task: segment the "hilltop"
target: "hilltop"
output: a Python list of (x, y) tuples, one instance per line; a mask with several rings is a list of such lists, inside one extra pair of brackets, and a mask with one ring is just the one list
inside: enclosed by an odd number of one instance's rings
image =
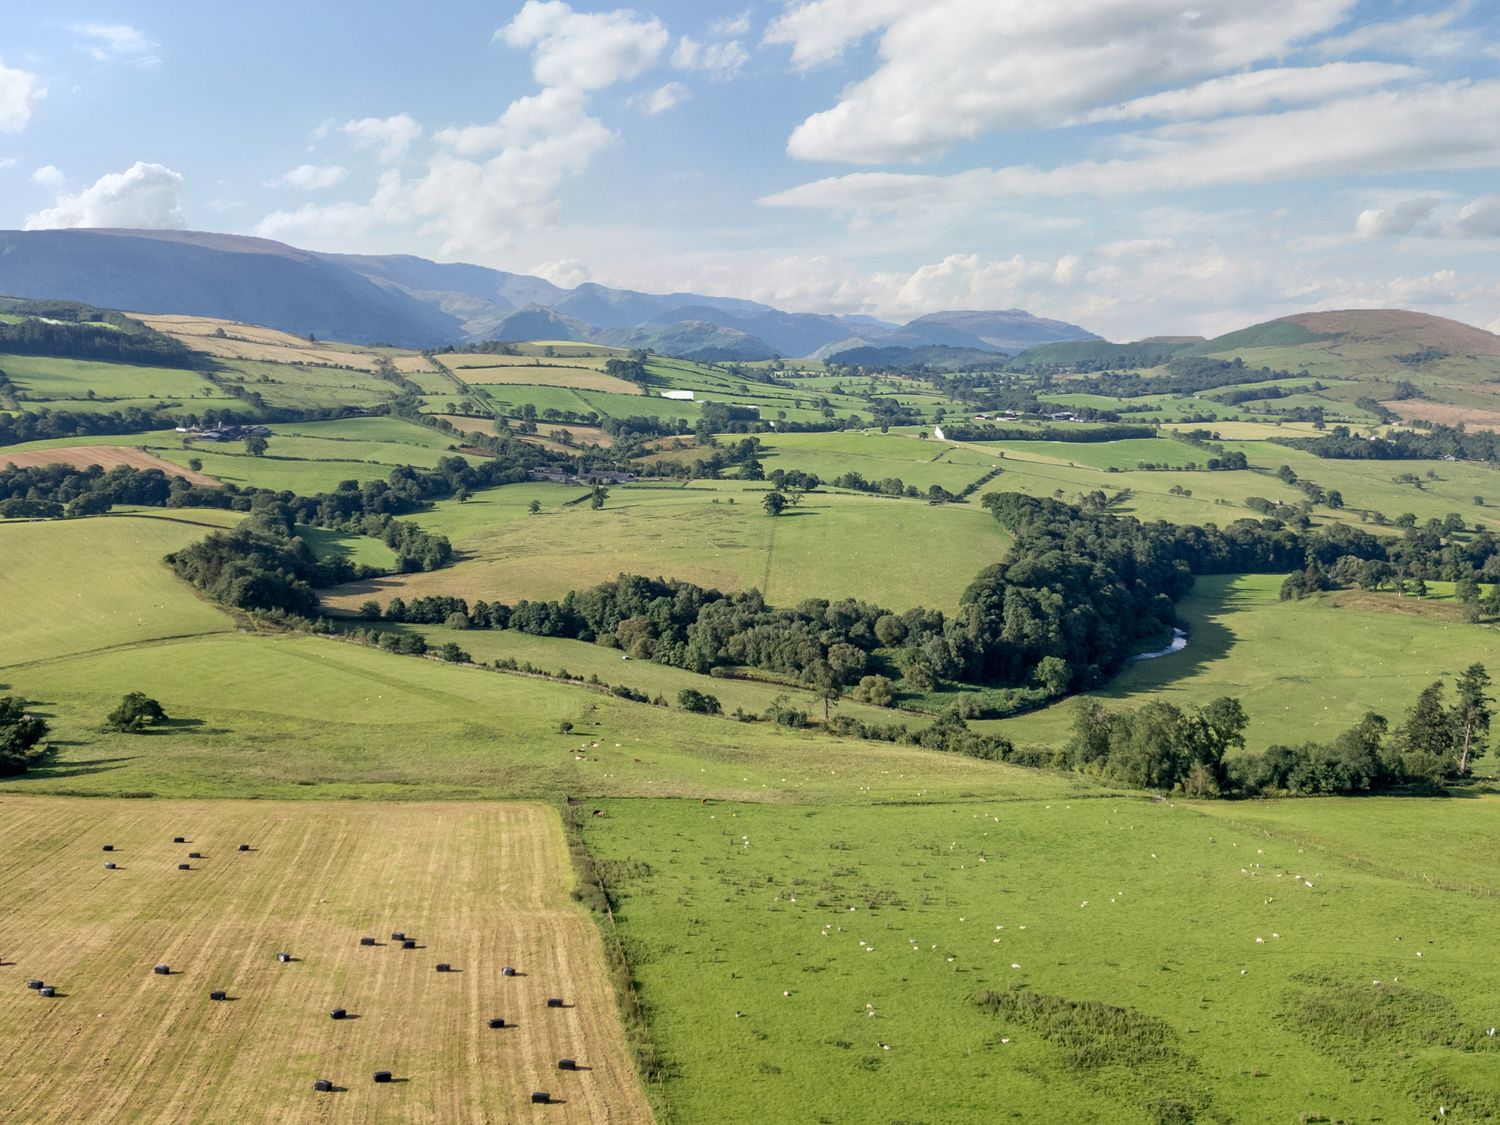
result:
[(329, 255), (255, 237), (197, 231), (72, 229), (0, 232), (0, 293), (23, 297), (58, 298), (145, 313), (194, 315), (261, 325), (298, 335), (423, 349), (492, 339), (548, 339), (641, 346), (690, 358), (751, 360), (807, 356), (858, 346), (953, 346), (993, 353), (1015, 352), (1038, 342), (1098, 338), (1083, 328), (1018, 310), (934, 313), (901, 326), (870, 317), (788, 312), (755, 301), (687, 292), (653, 294), (591, 283), (565, 288), (543, 278), (461, 263), (440, 263), (409, 255)]

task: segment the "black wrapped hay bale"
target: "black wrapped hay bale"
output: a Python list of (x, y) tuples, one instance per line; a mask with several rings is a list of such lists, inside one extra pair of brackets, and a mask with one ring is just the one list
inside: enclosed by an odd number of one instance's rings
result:
[(178, 844), (182, 844), (186, 843), (185, 837), (181, 836), (174, 836), (173, 839), (173, 843)]
[(210, 1000), (217, 1002), (227, 1000), (227, 993), (223, 990), (215, 990), (210, 992)]
[(117, 864), (113, 862), (106, 862), (103, 867), (107, 870), (117, 870)]
[(502, 970), (502, 976), (507, 977), (513, 977), (517, 975), (516, 970), (510, 966), (505, 966)]
[(335, 1008), (330, 1011), (330, 1017), (334, 1020), (343, 1020), (347, 1018), (347, 1011), (343, 1008)]
[(393, 931), (390, 936), (392, 941), (406, 941), (406, 935), (403, 931)]
[(493, 1017), (488, 1020), (488, 1027), (492, 1029), (503, 1029), (506, 1025), (506, 1021), (501, 1017)]
[(562, 998), (548, 998), (546, 1003), (548, 1008), (562, 1008), (564, 1005)]
[(26, 984), (26, 988), (33, 990), (39, 990), (44, 987), (44, 982), (39, 979), (29, 979)]
[(290, 952), (278, 952), (276, 955), (276, 960), (280, 963), (289, 963), (292, 959)]
[(153, 972), (157, 975), (170, 975), (171, 971), (170, 966), (163, 964), (159, 964), (154, 967)]
[(374, 937), (365, 936), (360, 938), (359, 943), (361, 946), (372, 947), (376, 945), (376, 941)]
[(38, 990), (38, 993), (41, 997), (52, 998), (56, 996), (56, 989), (51, 986), (44, 986)]
[(191, 870), (191, 865), (186, 863), (182, 863), (177, 865), (177, 869), (180, 871), (187, 871)]
[(546, 1092), (533, 1092), (530, 1099), (532, 1104), (550, 1104), (550, 1094)]
[(388, 1083), (392, 1081), (392, 1072), (388, 1071), (375, 1071), (372, 1079), (376, 1083)]
[(248, 852), (252, 850), (250, 844), (243, 844), (238, 845), (238, 852)]
[(203, 858), (202, 854), (196, 851), (188, 852), (188, 859), (199, 859)]
[(417, 944), (414, 939), (406, 939), (401, 941), (401, 948), (408, 950), (417, 949)]
[(115, 850), (113, 844), (107, 844), (102, 846), (102, 851), (107, 852), (112, 852)]
[(575, 1060), (570, 1058), (563, 1058), (558, 1060), (557, 1067), (560, 1071), (577, 1071), (577, 1064)]
[(333, 1088), (333, 1083), (329, 1080), (320, 1078), (315, 1080), (313, 1089), (317, 1092), (332, 1092)]
[(446, 973), (451, 972), (451, 965), (448, 963), (437, 963), (436, 967), (436, 971), (440, 973)]

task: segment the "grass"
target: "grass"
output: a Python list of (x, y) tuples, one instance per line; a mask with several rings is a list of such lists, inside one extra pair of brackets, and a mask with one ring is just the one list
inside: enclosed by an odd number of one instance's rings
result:
[[(539, 516), (521, 518), (532, 497), (554, 505), (581, 492), (559, 486), (513, 486), (487, 491), (463, 505), (443, 504), (437, 514), (414, 517), (425, 527), (448, 534), (463, 557), (453, 568), (340, 588), (331, 593), (329, 603), (348, 610), (372, 595), (382, 602), (397, 591), (404, 597), (441, 592), (488, 600), (553, 598), (630, 572), (677, 578), (724, 590), (757, 587), (772, 601), (789, 605), (806, 597), (857, 597), (898, 611), (920, 604), (951, 610), (980, 569), (998, 560), (1008, 540), (1002, 528), (978, 505), (934, 507), (924, 503), (851, 494), (812, 494), (792, 513), (773, 519), (760, 508), (766, 486), (724, 482), (717, 489), (615, 487), (602, 511), (580, 504), (550, 508)], [(842, 573), (834, 580), (826, 564), (835, 555), (842, 560)]]
[(329, 529), (310, 527), (299, 527), (298, 532), (307, 542), (319, 559), (342, 557), (353, 563), (381, 569), (394, 569), (396, 562), (396, 553), (382, 541), (373, 537), (340, 532)]
[[(870, 809), (619, 800), (584, 827), (591, 851), (612, 878), (616, 922), (670, 1077), (666, 1089), (678, 1120), (1113, 1120), (1420, 1120), (1439, 1103), (1487, 1111), (1497, 1103), (1492, 993), (1500, 978), (1487, 938), (1497, 886), (1491, 867), (1480, 872), (1485, 894), (1440, 889), (1418, 875), (1344, 854), (1364, 838), (1420, 841), (1430, 869), (1487, 855), (1500, 837), (1500, 802), (1489, 798), (1467, 802), (1313, 801), (1272, 805), (1277, 821), (1239, 820), (1262, 806), (1188, 807), (1126, 799), (990, 802)], [(1385, 1034), (1351, 1037), (1350, 1014), (1325, 1005), (1329, 994), (1384, 1005)], [(1339, 813), (1337, 831), (1321, 829), (1327, 811)]]
[[(30, 1122), (292, 1120), (312, 1116), (378, 1122), (524, 1119), (540, 1077), (582, 1119), (648, 1122), (651, 1118), (617, 1019), (598, 933), (584, 911), (567, 899), (572, 880), (557, 814), (536, 805), (390, 805), (95, 801), (13, 798), (0, 800), (0, 842), (9, 860), (0, 905), (10, 923), (6, 975), (18, 995), (0, 1014), (0, 1034), (28, 1045), (7, 1067), (7, 1115)], [(32, 975), (57, 986), (61, 995), (47, 1000), (20, 987)], [(558, 1074), (555, 1059), (564, 1050), (590, 1068), (588, 1074)], [(414, 935), (421, 947), (404, 952), (386, 936), (395, 928)], [(102, 870), (100, 841), (111, 841), (119, 870)], [(390, 1069), (401, 1081), (375, 1086), (369, 1077), (377, 1069)], [(188, 873), (175, 870), (190, 848), (204, 853)], [(316, 1077), (330, 1078), (341, 1092), (315, 1096)], [(327, 1014), (337, 1005), (358, 1018), (334, 1023)], [(548, 995), (563, 995), (571, 1007), (549, 1012)], [(485, 1025), (496, 1014), (513, 1026), (497, 1033)], [(527, 975), (503, 979), (504, 964), (515, 964)], [(231, 1003), (209, 1002), (214, 988), (227, 990)], [(433, 973), (439, 959), (455, 966), (451, 975)], [(362, 934), (379, 938), (376, 948), (359, 945)], [(169, 977), (151, 972), (161, 962), (173, 968)], [(298, 959), (278, 964), (278, 949)]]
[(228, 617), (199, 598), (162, 563), (163, 556), (207, 535), (224, 513), (198, 513), (187, 509), (171, 512), (171, 519), (116, 516), (54, 522), (0, 524), (0, 570), (6, 574), (5, 646), (0, 657), (0, 668), (13, 668), (67, 655), (139, 645), (164, 638), (224, 632), (232, 626)]
[(767, 474), (777, 469), (811, 471), (827, 482), (849, 472), (857, 472), (871, 482), (894, 477), (925, 492), (934, 483), (956, 493), (997, 466), (994, 456), (979, 449), (957, 447), (934, 441), (922, 441), (911, 436), (844, 431), (840, 433), (782, 434), (760, 435), (768, 451), (763, 463)]
[(454, 369), (464, 383), (489, 387), (504, 385), (521, 385), (550, 386), (609, 392), (626, 395), (637, 395), (641, 393), (635, 385), (625, 380), (607, 375), (595, 368), (556, 366), (522, 366), (515, 364), (489, 367), (466, 366)]
[(1095, 443), (1040, 441), (994, 443), (994, 447), (1004, 451), (1008, 456), (1019, 455), (1028, 460), (1048, 460), (1060, 463), (1097, 469), (1134, 469), (1142, 462), (1179, 468), (1190, 463), (1203, 464), (1213, 455), (1184, 443), (1166, 438), (1144, 438)]
[[(1393, 595), (1324, 595), (1297, 602), (1278, 601), (1281, 576), (1202, 577), (1177, 609), (1191, 636), (1187, 650), (1161, 659), (1133, 662), (1096, 697), (1113, 707), (1135, 707), (1155, 698), (1198, 706), (1224, 694), (1239, 697), (1251, 719), (1246, 738), (1251, 751), (1277, 743), (1329, 740), (1373, 709), (1397, 724), (1422, 688), (1440, 676), (1449, 679), (1475, 660), (1500, 668), (1500, 631), (1455, 621), (1447, 605)], [(1067, 739), (1074, 704), (1066, 702), (1021, 718), (976, 724), (1003, 732), (1016, 741), (1058, 744)]]

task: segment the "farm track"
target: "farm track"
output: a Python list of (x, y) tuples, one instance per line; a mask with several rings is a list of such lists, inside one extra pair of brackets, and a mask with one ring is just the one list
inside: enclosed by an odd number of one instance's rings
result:
[[(623, 1041), (597, 930), (564, 893), (571, 880), (561, 829), (551, 811), (537, 805), (294, 805), (253, 802), (120, 802), (11, 798), (0, 801), (0, 907), (0, 984), (13, 998), (0, 1012), (0, 1034), (12, 1047), (0, 1068), (0, 1118), (22, 1122), (512, 1122), (645, 1122), (651, 1117)], [(49, 1002), (22, 987), (33, 975), (56, 983), (63, 995)], [(393, 928), (411, 933), (420, 947), (407, 952), (388, 939)], [(548, 1090), (564, 1104), (531, 1107), (531, 1091)], [(315, 1076), (347, 1089), (327, 1096), (311, 1091)], [(186, 873), (174, 865), (190, 849), (205, 853)], [(392, 1070), (399, 1081), (379, 1087), (369, 1077), (377, 1069)], [(571, 1074), (555, 1069), (564, 1056), (590, 1069)], [(497, 1014), (516, 1026), (491, 1031), (485, 1021)], [(336, 1022), (327, 1013), (337, 1005), (359, 1018)], [(212, 988), (227, 988), (231, 1002), (209, 1002)], [(279, 949), (300, 959), (288, 965), (273, 960)], [(151, 973), (157, 962), (173, 966), (169, 978)], [(564, 997), (568, 1008), (546, 1008), (548, 996)], [(381, 941), (374, 949), (357, 944), (363, 934)], [(438, 960), (453, 964), (453, 974), (434, 972)], [(100, 854), (101, 841), (117, 845), (112, 857)], [(506, 963), (525, 975), (502, 977)]]

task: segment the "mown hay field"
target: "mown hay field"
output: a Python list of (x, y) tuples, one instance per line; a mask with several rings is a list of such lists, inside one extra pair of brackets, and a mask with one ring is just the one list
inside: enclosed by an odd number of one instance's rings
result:
[(125, 446), (98, 446), (64, 446), (22, 451), (0, 451), (0, 466), (13, 465), (21, 468), (57, 464), (63, 464), (83, 469), (97, 464), (107, 470), (123, 466), (142, 470), (158, 469), (170, 476), (180, 477), (196, 485), (215, 486), (221, 482), (202, 473), (172, 463), (144, 449)]
[[(573, 882), (558, 816), (541, 805), (388, 805), (106, 801), (0, 797), (0, 846), (8, 859), (0, 879), (0, 911), (6, 919), (1, 977), (13, 995), (0, 1009), (0, 1036), (18, 1045), (0, 1080), (6, 1118), (29, 1122), (404, 1122), (500, 1121), (647, 1122), (651, 1117), (624, 1041), (597, 928), (567, 894)], [(57, 986), (60, 995), (47, 999), (24, 988), (29, 977)], [(548, 1091), (564, 1104), (532, 1107), (531, 1091)], [(560, 1072), (559, 1058), (575, 1058), (585, 1071)], [(419, 947), (404, 951), (391, 932), (407, 933)], [(316, 1078), (328, 1078), (339, 1090), (315, 1094)], [(389, 1070), (398, 1081), (377, 1086), (376, 1070)], [(228, 992), (229, 1002), (210, 1001), (214, 988)], [(547, 997), (561, 997), (568, 1006), (549, 1010)], [(507, 1028), (490, 1030), (491, 1017), (504, 1017)], [(337, 1006), (357, 1018), (331, 1020)], [(506, 964), (525, 975), (503, 977)]]

